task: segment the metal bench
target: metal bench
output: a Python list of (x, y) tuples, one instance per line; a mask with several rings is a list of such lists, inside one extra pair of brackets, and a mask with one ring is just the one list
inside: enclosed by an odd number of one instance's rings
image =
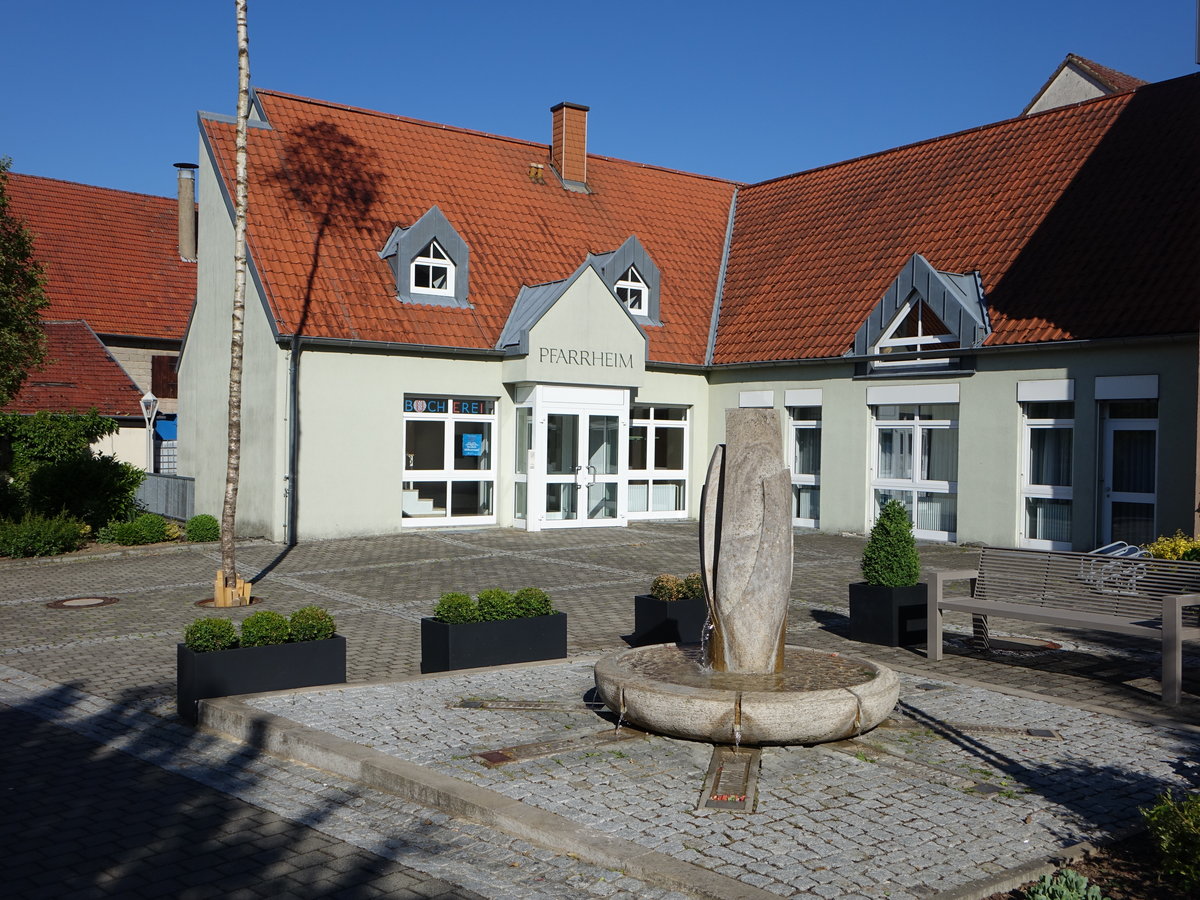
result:
[[(985, 632), (988, 615), (1083, 629), (1093, 629), (1152, 638), (1162, 644), (1162, 701), (1177, 706), (1182, 696), (1182, 640), (1200, 640), (1200, 626), (1184, 623), (1184, 608), (1200, 606), (1200, 562), (1080, 553), (983, 548), (977, 569), (933, 572), (933, 586), (928, 596), (927, 660), (941, 660), (943, 652), (943, 611), (966, 611), (981, 620)], [(949, 582), (971, 580), (971, 597), (946, 597), (945, 588)]]

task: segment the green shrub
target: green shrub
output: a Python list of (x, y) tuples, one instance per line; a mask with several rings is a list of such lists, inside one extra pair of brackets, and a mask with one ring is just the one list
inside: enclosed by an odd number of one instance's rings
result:
[(1088, 884), (1088, 879), (1070, 869), (1064, 869), (1052, 876), (1042, 874), (1037, 883), (1023, 891), (1025, 900), (1106, 900), (1097, 886)]
[(220, 539), (220, 524), (214, 516), (207, 514), (198, 514), (187, 520), (185, 528), (186, 540), (193, 542), (213, 542)]
[(146, 475), (141, 469), (104, 455), (96, 456), (85, 452), (61, 461), (41, 465), (30, 474), (26, 487), (29, 511), (49, 516), (64, 512), (80, 519), (95, 530), (109, 522), (130, 520), (139, 512), (134, 494)]
[(457, 592), (447, 592), (441, 596), (434, 609), (434, 618), (438, 621), (450, 624), (462, 624), (480, 621), (480, 613), (476, 604), (468, 594)]
[(208, 652), (236, 648), (239, 644), (238, 636), (234, 625), (229, 619), (214, 617), (200, 618), (187, 626), (184, 636), (184, 644), (194, 652)]
[(513, 593), (497, 588), (481, 590), (477, 596), (480, 621), (494, 621), (511, 619), (520, 617)]
[(1187, 795), (1178, 801), (1171, 792), (1161, 796), (1153, 807), (1142, 811), (1149, 831), (1160, 851), (1163, 872), (1178, 877), (1184, 887), (1194, 890), (1200, 889), (1200, 794)]
[(872, 530), (862, 556), (861, 569), (866, 582), (872, 585), (892, 587), (905, 587), (917, 584), (920, 576), (920, 560), (912, 530), (912, 525), (905, 507), (898, 501), (893, 499), (885, 503)]
[(685, 599), (704, 599), (704, 592), (703, 579), (701, 573), (697, 572), (692, 572), (683, 579), (684, 587), (684, 595)]
[(162, 542), (168, 538), (166, 521), (160, 514), (144, 513), (129, 521), (114, 521), (100, 529), (98, 540), (103, 543), (115, 543), (125, 546), (131, 546)]
[(1181, 560), (1190, 561), (1200, 561), (1200, 545), (1185, 550), (1180, 557)]
[(280, 613), (268, 610), (261, 610), (248, 616), (242, 621), (240, 642), (242, 647), (251, 647), (283, 644), (289, 642), (290, 630), (288, 619)]
[(80, 520), (62, 514), (53, 517), (27, 514), (18, 522), (0, 522), (0, 555), (11, 557), (27, 557), (56, 555), (80, 549), (86, 541), (89, 530)]
[(299, 642), (330, 639), (336, 631), (333, 617), (324, 609), (314, 606), (307, 606), (293, 612), (289, 620), (289, 627), (290, 639), (295, 642)]
[(662, 601), (674, 601), (682, 599), (686, 596), (685, 580), (671, 574), (660, 574), (653, 579), (650, 590), (651, 596)]
[(547, 592), (539, 588), (533, 587), (527, 587), (516, 591), (513, 595), (514, 604), (518, 617), (536, 617), (554, 614), (550, 598)]

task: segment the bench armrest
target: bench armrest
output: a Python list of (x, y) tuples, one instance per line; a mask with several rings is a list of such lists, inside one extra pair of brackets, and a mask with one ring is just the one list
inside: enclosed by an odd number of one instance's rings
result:
[[(939, 601), (943, 595), (944, 586), (949, 582), (967, 580), (976, 581), (979, 573), (978, 569), (964, 570), (934, 570), (932, 574), (934, 585), (934, 594)], [(972, 583), (972, 591), (974, 586)]]

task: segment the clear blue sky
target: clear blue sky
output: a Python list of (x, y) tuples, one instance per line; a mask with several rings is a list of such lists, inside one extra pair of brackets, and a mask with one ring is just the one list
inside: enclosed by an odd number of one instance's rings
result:
[[(563, 99), (591, 106), (589, 149), (596, 153), (746, 181), (758, 181), (1017, 115), (1069, 51), (1152, 82), (1196, 72), (1194, 0), (762, 0), (660, 0), (544, 3), (454, 0), (250, 0), (251, 71), (256, 86), (541, 142), (549, 140), (549, 106)], [(147, 193), (173, 194), (174, 162), (197, 160), (196, 111), (235, 112), (236, 52), (233, 0), (36, 0), (6, 3), (1, 22), (0, 77), (7, 90), (0, 111), (0, 156), (11, 156), (16, 171)]]

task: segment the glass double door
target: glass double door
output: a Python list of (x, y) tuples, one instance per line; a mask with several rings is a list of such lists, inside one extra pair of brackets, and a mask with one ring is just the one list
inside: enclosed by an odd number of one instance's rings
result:
[(546, 416), (544, 457), (546, 461), (544, 526), (623, 524), (624, 516), (620, 507), (621, 487), (620, 444), (621, 416), (609, 414), (550, 412)]

